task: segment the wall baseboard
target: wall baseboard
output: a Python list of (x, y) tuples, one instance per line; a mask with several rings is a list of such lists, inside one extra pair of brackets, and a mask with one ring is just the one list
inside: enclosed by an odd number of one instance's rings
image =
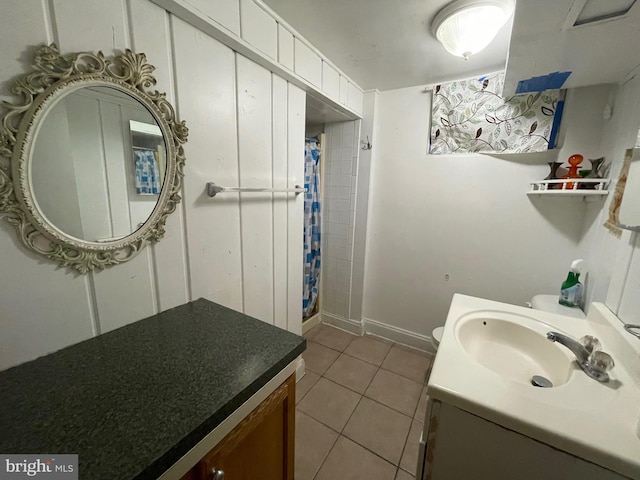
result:
[(311, 329), (321, 323), (322, 318), (321, 313), (316, 313), (316, 314), (310, 317), (302, 322), (302, 333), (303, 335)]
[(431, 337), (412, 332), (367, 318), (363, 316), (363, 322), (364, 332), (374, 335), (402, 344), (412, 347), (431, 354), (435, 354), (435, 350), (431, 342)]
[(344, 330), (350, 333), (361, 336), (363, 335), (363, 331), (361, 322), (356, 321), (337, 316), (326, 312), (322, 312), (322, 322), (336, 327)]
[(325, 312), (321, 312), (322, 323), (328, 324), (357, 335), (361, 336), (367, 334), (373, 335), (423, 351), (433, 355), (436, 353), (431, 341), (431, 337), (419, 334), (364, 317), (362, 322), (345, 318)]
[(305, 375), (306, 371), (306, 366), (304, 358), (300, 355), (296, 360), (296, 383)]

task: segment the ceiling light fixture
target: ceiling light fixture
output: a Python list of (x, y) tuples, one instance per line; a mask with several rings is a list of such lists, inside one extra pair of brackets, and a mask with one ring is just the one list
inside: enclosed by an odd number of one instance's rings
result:
[(472, 55), (484, 49), (495, 37), (500, 29), (510, 17), (515, 7), (515, 0), (455, 0), (437, 13), (432, 22), (431, 27), (433, 35), (441, 42), (446, 50), (453, 55), (462, 57), (466, 60)]

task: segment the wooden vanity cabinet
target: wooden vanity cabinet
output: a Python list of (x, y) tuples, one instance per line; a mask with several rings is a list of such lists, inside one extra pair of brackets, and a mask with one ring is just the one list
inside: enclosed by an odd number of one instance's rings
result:
[(281, 480), (294, 480), (295, 412), (295, 375), (292, 375), (273, 392), (232, 430), (229, 434), (198, 462), (181, 480), (215, 480), (214, 470), (224, 471), (224, 480), (253, 480), (258, 479)]

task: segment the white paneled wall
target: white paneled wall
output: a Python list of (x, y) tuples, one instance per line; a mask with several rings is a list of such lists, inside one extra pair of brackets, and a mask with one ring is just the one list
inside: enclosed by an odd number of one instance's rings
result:
[[(240, 53), (306, 91), (311, 92), (318, 98), (322, 98), (324, 102), (342, 112), (349, 118), (357, 118), (362, 114), (363, 91), (300, 34), (291, 27), (261, 0), (223, 0), (219, 1), (203, 0), (149, 0), (163, 7), (191, 25), (195, 26)], [(336, 80), (339, 84), (336, 89)]]
[(213, 2), (209, 0), (188, 0), (191, 5), (200, 11), (202, 15), (214, 21), (219, 25), (229, 30), (236, 35), (240, 35), (240, 19), (239, 4), (238, 0), (217, 0)]
[(296, 73), (316, 87), (322, 87), (322, 61), (319, 55), (318, 55), (302, 41), (296, 38), (294, 42), (294, 61)]
[[(146, 0), (70, 2), (66, 0), (7, 0), (3, 6), (0, 58), (0, 94), (7, 100), (7, 81), (24, 72), (35, 46), (56, 41), (63, 53), (98, 49), (109, 55), (130, 48), (147, 54), (148, 61), (156, 67), (157, 87), (175, 104), (179, 118), (186, 121), (189, 129), (182, 204), (168, 219), (165, 238), (127, 263), (84, 276), (76, 275), (22, 249), (14, 231), (5, 221), (0, 223), (0, 262), (4, 273), (0, 280), (0, 370), (195, 299), (204, 297), (295, 332), (301, 331), (302, 255), (302, 197), (282, 194), (267, 195), (227, 194), (211, 199), (205, 195), (205, 182), (212, 181), (224, 186), (278, 186), (290, 188), (303, 182), (305, 92)], [(237, 3), (226, 0), (226, 9), (211, 8), (211, 2), (192, 2), (221, 16), (219, 20), (231, 31), (239, 31)]]
[(241, 36), (251, 44), (269, 57), (275, 60), (277, 59), (278, 39), (278, 26), (275, 20), (268, 13), (253, 2), (253, 0), (240, 0), (241, 14)]
[[(322, 312), (327, 320), (331, 321), (331, 317), (341, 320), (350, 320), (351, 279), (357, 172), (360, 128), (360, 121), (351, 121), (325, 125), (325, 140), (323, 161), (324, 175), (323, 201), (322, 272)], [(356, 321), (360, 321), (359, 316)]]
[(278, 62), (288, 69), (293, 71), (294, 67), (294, 37), (288, 30), (281, 25), (278, 25)]

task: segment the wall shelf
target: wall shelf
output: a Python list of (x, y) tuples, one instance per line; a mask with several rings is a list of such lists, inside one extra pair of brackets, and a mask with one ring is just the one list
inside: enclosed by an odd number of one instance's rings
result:
[[(580, 179), (571, 179), (543, 180), (531, 182), (531, 190), (527, 192), (527, 195), (567, 196), (605, 196), (609, 193), (606, 189), (609, 179), (589, 178), (582, 178)], [(588, 185), (594, 188), (584, 188)]]
[(588, 190), (558, 190), (536, 191), (532, 190), (526, 193), (528, 195), (534, 195), (557, 196), (605, 196), (609, 193), (608, 190)]

